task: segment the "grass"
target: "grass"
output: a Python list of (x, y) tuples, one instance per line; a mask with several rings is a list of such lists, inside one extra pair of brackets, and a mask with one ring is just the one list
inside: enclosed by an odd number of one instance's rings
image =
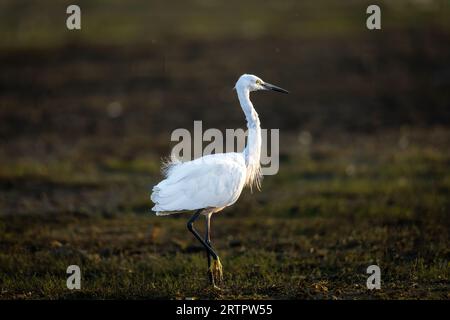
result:
[[(68, 31), (65, 27), (65, 5), (46, 0), (35, 2), (1, 1), (0, 8), (0, 184), (0, 299), (182, 299), (186, 298), (209, 299), (450, 299), (449, 270), (450, 119), (448, 15), (450, 8), (447, 1), (380, 1), (382, 12), (382, 31), (368, 31), (365, 24), (367, 3), (359, 1), (273, 2), (245, 2), (175, 1), (169, 6), (150, 1), (81, 1), (82, 31)], [(262, 192), (244, 192), (236, 204), (213, 217), (212, 240), (223, 262), (225, 275), (222, 291), (213, 291), (207, 286), (205, 253), (186, 228), (187, 213), (158, 218), (150, 213), (149, 189), (160, 180), (160, 158), (169, 154), (171, 131), (177, 128), (192, 129), (193, 121), (203, 119), (203, 128), (243, 128), (244, 122), (231, 87), (242, 72), (254, 73), (291, 91), (284, 97), (264, 93), (252, 95), (264, 128), (280, 128), (280, 172), (264, 179)], [(73, 292), (66, 288), (66, 267), (77, 263), (82, 269), (82, 290)], [(366, 290), (367, 266), (378, 263), (382, 273), (382, 290)]]
[[(78, 42), (102, 44), (130, 45), (155, 43), (174, 36), (180, 36), (191, 39), (221, 39), (239, 36), (251, 39), (267, 36), (272, 37), (282, 36), (287, 38), (300, 37), (333, 37), (363, 34), (367, 32), (365, 25), (367, 7), (372, 3), (368, 1), (349, 1), (345, 2), (330, 0), (311, 2), (285, 1), (281, 4), (277, 2), (268, 2), (262, 7), (258, 1), (230, 1), (226, 3), (197, 1), (188, 3), (181, 1), (173, 1), (170, 6), (153, 1), (129, 1), (125, 4), (120, 1), (82, 1), (78, 3), (82, 13), (82, 29), (73, 33), (65, 28), (66, 10), (68, 4), (62, 3), (56, 4), (50, 0), (43, 0), (38, 5), (30, 2), (17, 4), (13, 1), (3, 1), (0, 12), (0, 35), (4, 40), (0, 47), (10, 48), (25, 47), (48, 48), (71, 42)], [(421, 28), (431, 25), (447, 30), (450, 26), (447, 18), (450, 7), (445, 0), (438, 0), (426, 2), (394, 1), (378, 1), (383, 13), (383, 29), (395, 29), (402, 28), (406, 25)], [(46, 9), (45, 13), (37, 13), (42, 7)]]
[[(148, 212), (151, 205), (142, 181), (157, 181), (154, 166), (131, 160), (126, 163), (111, 160), (106, 171), (98, 165), (98, 180), (76, 178), (76, 172), (66, 171), (68, 176), (52, 175), (57, 172), (39, 170), (34, 182), (29, 176), (24, 180), (22, 164), (8, 170), (10, 176), (2, 178), (2, 186), (13, 184), (5, 196), (20, 196), (22, 202), (32, 202), (30, 211), (24, 206), (20, 214), (1, 216), (0, 231), (1, 299), (70, 299), (74, 298), (177, 299), (189, 298), (208, 299), (280, 299), (449, 299), (449, 198), (450, 182), (448, 145), (450, 133), (440, 128), (432, 135), (422, 130), (413, 130), (407, 147), (400, 148), (397, 143), (380, 143), (376, 138), (367, 136), (351, 145), (323, 140), (304, 148), (294, 148), (283, 156), (279, 175), (265, 178), (263, 192), (252, 194), (245, 192), (239, 202), (213, 218), (213, 241), (224, 263), (225, 279), (220, 292), (213, 291), (207, 286), (205, 253), (186, 228), (187, 214), (157, 218)], [(82, 290), (70, 291), (65, 286), (67, 265), (78, 264), (82, 270)], [(382, 274), (382, 289), (377, 291), (366, 290), (366, 268), (372, 264), (379, 264)], [(109, 192), (119, 199), (109, 206), (95, 199)], [(72, 199), (80, 193), (88, 204), (84, 205)]]

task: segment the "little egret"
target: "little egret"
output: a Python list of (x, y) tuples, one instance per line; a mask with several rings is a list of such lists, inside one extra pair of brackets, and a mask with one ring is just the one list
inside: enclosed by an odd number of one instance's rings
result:
[[(222, 280), (222, 266), (218, 255), (211, 245), (210, 236), (210, 222), (212, 214), (220, 211), (236, 202), (245, 186), (256, 186), (259, 190), (262, 177), (260, 163), (261, 144), (262, 140), (261, 135), (260, 120), (250, 100), (250, 91), (269, 90), (285, 93), (289, 91), (268, 83), (253, 75), (245, 74), (240, 77), (235, 86), (240, 104), (247, 120), (248, 134), (247, 143), (242, 153), (222, 153), (207, 155), (185, 163), (173, 158), (164, 166), (165, 179), (153, 187), (151, 198), (155, 205), (152, 209), (158, 216), (167, 215), (182, 211), (196, 210), (195, 214), (188, 221), (187, 228), (198, 240), (206, 250), (208, 262), (208, 279), (215, 288), (215, 283)], [(206, 218), (206, 230), (204, 240), (194, 228), (194, 222), (203, 214)]]

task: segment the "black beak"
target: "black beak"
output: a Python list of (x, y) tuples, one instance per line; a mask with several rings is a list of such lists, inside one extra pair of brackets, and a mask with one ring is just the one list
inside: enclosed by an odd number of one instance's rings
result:
[(273, 85), (265, 82), (261, 85), (267, 90), (270, 90), (279, 92), (287, 94), (290, 92), (286, 90), (274, 85)]

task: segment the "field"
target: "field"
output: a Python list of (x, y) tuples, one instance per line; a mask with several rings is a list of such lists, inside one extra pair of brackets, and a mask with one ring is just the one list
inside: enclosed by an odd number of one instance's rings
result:
[[(269, 6), (266, 10), (242, 6), (237, 12), (200, 3), (186, 9), (179, 2), (172, 11), (162, 7), (162, 20), (147, 20), (143, 9), (134, 0), (115, 26), (105, 26), (104, 2), (93, 2), (85, 31), (76, 35), (53, 27), (56, 19), (50, 9), (46, 22), (22, 35), (22, 31), (33, 24), (33, 4), (16, 7), (6, 0), (0, 17), (23, 23), (2, 25), (0, 33), (5, 40), (0, 47), (0, 265), (0, 299), (446, 299), (450, 299), (450, 106), (449, 27), (444, 17), (450, 10), (445, 2), (431, 1), (428, 7), (387, 6), (385, 31), (373, 34), (364, 28), (364, 7), (351, 0), (347, 6), (335, 4), (321, 15), (315, 6), (286, 1), (286, 7)], [(149, 196), (151, 187), (161, 179), (160, 164), (173, 146), (169, 136), (175, 128), (193, 129), (193, 120), (203, 120), (203, 128), (245, 128), (245, 122), (232, 88), (240, 73), (251, 72), (292, 92), (288, 96), (260, 92), (252, 96), (264, 128), (280, 128), (280, 169), (277, 175), (264, 177), (262, 192), (245, 190), (235, 205), (212, 217), (212, 240), (224, 266), (224, 280), (219, 291), (208, 287), (205, 252), (186, 227), (190, 212), (166, 217), (153, 216)], [(381, 267), (382, 289), (371, 291), (366, 288), (366, 268), (374, 263)], [(66, 289), (66, 268), (74, 263), (82, 269), (82, 290)], [(124, 9), (114, 0), (110, 14), (115, 18)], [(244, 25), (245, 19), (229, 20), (235, 16), (254, 19)], [(171, 19), (180, 21), (167, 31)], [(57, 11), (48, 1), (42, 4)], [(201, 218), (197, 227), (203, 231)]]

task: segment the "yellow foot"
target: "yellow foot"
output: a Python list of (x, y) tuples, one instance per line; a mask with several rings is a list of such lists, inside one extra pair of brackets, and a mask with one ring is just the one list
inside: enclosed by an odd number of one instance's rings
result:
[(212, 289), (219, 291), (222, 291), (222, 289), (215, 284), (214, 283)]
[(223, 274), (222, 265), (218, 256), (217, 259), (212, 259), (212, 262), (210, 267), (209, 272), (212, 276), (214, 287), (216, 287), (214, 283), (220, 283), (223, 279)]

